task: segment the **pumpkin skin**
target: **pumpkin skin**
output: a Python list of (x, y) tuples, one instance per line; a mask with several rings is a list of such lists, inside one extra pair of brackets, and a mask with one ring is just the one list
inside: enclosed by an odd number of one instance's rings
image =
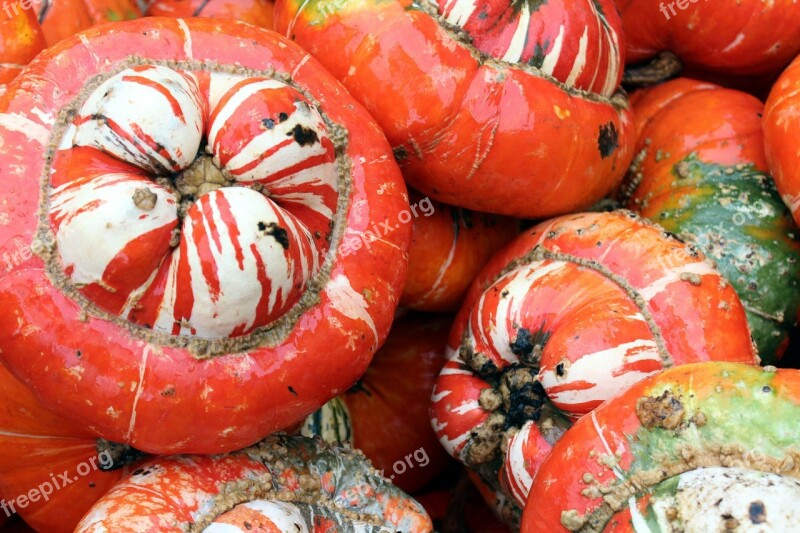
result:
[[(430, 209), (423, 214), (412, 219), (412, 239), (409, 251), (409, 272), (400, 305), (414, 310), (434, 312), (456, 312), (472, 281), (489, 258), (517, 234), (519, 225), (513, 219), (471, 211), (428, 200)], [(419, 195), (410, 194), (410, 202), (413, 207), (427, 200)]]
[(428, 315), (412, 314), (396, 320), (384, 345), (376, 354), (371, 364), (358, 384), (341, 396), (352, 416), (354, 446), (364, 452), (374, 466), (395, 484), (406, 492), (415, 493), (439, 476), (450, 463), (448, 455), (441, 447), (428, 421), (429, 397), (444, 362), (444, 354), (452, 318), (448, 315)]
[[(669, 501), (675, 494), (692, 477), (695, 484), (718, 482), (721, 476), (742, 476), (742, 470), (750, 471), (749, 477), (763, 478), (765, 473), (778, 474), (768, 481), (787, 483), (797, 491), (800, 486), (800, 467), (797, 462), (798, 418), (800, 414), (800, 372), (717, 362), (708, 362), (677, 367), (643, 380), (595, 410), (591, 416), (577, 422), (559, 441), (535, 478), (523, 519), (522, 532), (553, 531), (635, 531), (630, 514), (635, 503), (639, 520), (655, 518), (655, 501)], [(692, 529), (689, 520), (709, 520), (699, 530), (720, 530), (725, 520), (724, 514), (733, 503), (733, 517), (744, 528), (758, 526), (758, 516), (765, 511), (776, 530), (784, 530), (780, 524), (784, 513), (796, 526), (797, 512), (794, 503), (782, 508), (780, 498), (766, 491), (764, 483), (755, 492), (762, 496), (761, 509), (753, 518), (747, 516), (754, 502), (742, 499), (748, 494), (740, 486), (703, 494), (710, 507), (719, 498), (722, 502), (720, 507), (704, 515), (681, 516), (677, 505), (677, 525)]]
[(798, 167), (800, 160), (795, 150), (800, 136), (800, 122), (796, 115), (800, 100), (795, 93), (800, 84), (800, 59), (796, 59), (781, 75), (773, 87), (766, 102), (763, 123), (767, 160), (777, 188), (785, 203), (790, 209), (796, 223), (800, 224), (800, 171)]
[[(31, 9), (22, 9), (16, 4), (11, 4), (8, 11), (0, 11), (0, 90), (0, 94), (5, 93), (5, 85), (15, 78), (20, 72), (46, 45), (43, 33), (35, 14)], [(16, 6), (17, 12), (12, 8)]]
[[(406, 190), (387, 143), (368, 115), (307, 53), (274, 33), (246, 24), (208, 19), (185, 20), (154, 17), (93, 29), (50, 49), (14, 83), (0, 112), (0, 137), (5, 142), (0, 159), (7, 185), (0, 194), (1, 213), (10, 223), (0, 227), (0, 240), (9, 249), (24, 249), (23, 260), (0, 278), (0, 300), (6, 311), (0, 319), (0, 343), (5, 363), (51, 408), (66, 417), (84, 422), (101, 437), (153, 453), (213, 453), (242, 448), (277, 430), (298, 423), (331, 398), (348, 389), (365, 370), (388, 331), (404, 283), (410, 227), (405, 224), (370, 247), (341, 254), (343, 235), (360, 234), (375, 223), (408, 208)], [(126, 191), (89, 223), (101, 225), (92, 235), (90, 251), (75, 258), (58, 259), (74, 250), (49, 235), (44, 250), (56, 245), (50, 267), (27, 246), (44, 242), (36, 234), (40, 176), (46, 175), (44, 154), (54, 125), (47, 122), (83, 88), (84, 81), (110, 69), (125, 70), (130, 55), (146, 58), (137, 67), (109, 77), (119, 93), (136, 98), (137, 83), (162, 86), (153, 77), (170, 84), (189, 124), (201, 124), (205, 114), (242, 119), (239, 131), (265, 132), (265, 141), (325, 152), (315, 159), (300, 151), (296, 167), (289, 167), (286, 185), (265, 183), (272, 201), (252, 187), (227, 187), (203, 193), (213, 182), (191, 185), (197, 176), (214, 178), (219, 175), (194, 166), (181, 174), (172, 191), (148, 179), (148, 171), (86, 146), (62, 145), (52, 159), (60, 186), (47, 188), (60, 212), (41, 230), (68, 227), (72, 186), (92, 202), (82, 180), (105, 179), (109, 171), (126, 177), (117, 182)], [(62, 276), (93, 274), (79, 262), (103, 247), (105, 213), (142, 221), (149, 233), (126, 250), (128, 261), (117, 262), (101, 280), (62, 292), (57, 286), (70, 287)], [(262, 72), (290, 73), (293, 84), (316, 100), (314, 105), (284, 82), (214, 78), (214, 98), (231, 97), (201, 113), (194, 105), (208, 97), (210, 77), (202, 68), (192, 75), (143, 63), (180, 60), (192, 64), (188, 54), (199, 65), (204, 61)], [(289, 108), (248, 128), (232, 97), (239, 86)], [(174, 224), (176, 204), (200, 198), (186, 210), (178, 251), (158, 265)], [(153, 267), (159, 270), (126, 321), (118, 319), (132, 279), (147, 280)], [(209, 298), (218, 282), (224, 291), (235, 289), (227, 303), (215, 305), (220, 318), (209, 317), (209, 305), (187, 307), (188, 297)], [(212, 129), (222, 158), (237, 164), (236, 131)], [(179, 261), (210, 243), (230, 251), (224, 258), (185, 263)], [(242, 198), (235, 212), (251, 221), (241, 228), (220, 210)], [(290, 286), (268, 309), (265, 294), (275, 294), (270, 281)], [(271, 270), (266, 281), (258, 261), (291, 265), (283, 272)], [(158, 153), (148, 160), (146, 152), (131, 152), (151, 166), (168, 161)], [(168, 157), (192, 157), (196, 152), (172, 147)], [(71, 139), (103, 140), (88, 129)], [(76, 111), (78, 125), (105, 127), (106, 122), (84, 121)], [(266, 160), (279, 170), (296, 160)], [(312, 118), (318, 105), (331, 125)], [(98, 66), (82, 41), (105, 59)], [(189, 287), (184, 276), (204, 268)], [(332, 143), (343, 152), (331, 165)], [(263, 104), (250, 100), (250, 108), (267, 114)], [(195, 95), (194, 75), (206, 86)], [(327, 128), (348, 136), (332, 140)], [(198, 132), (182, 126), (185, 139)], [(255, 91), (260, 87), (274, 87), (275, 93)], [(147, 108), (169, 115), (152, 102)], [(61, 264), (76, 265), (69, 274)], [(304, 198), (320, 211), (305, 207)], [(60, 239), (81, 234), (73, 230)], [(116, 282), (116, 293), (105, 289)], [(90, 96), (107, 98), (103, 91)]]
[(441, 447), (428, 421), (429, 398), (437, 377), (444, 363), (444, 354), (452, 318), (448, 315), (424, 315), (418, 314), (405, 314), (395, 321), (384, 345), (378, 351), (366, 372), (351, 389), (328, 403), (306, 419), (300, 434), (310, 437), (319, 436), (328, 443), (347, 442), (363, 452), (373, 465), (402, 490), (412, 494), (422, 489), (441, 474), (450, 463), (449, 456)]
[(86, 515), (76, 529), (76, 533), (99, 531), (142, 533), (193, 531), (231, 531), (230, 525), (246, 531), (248, 522), (260, 531), (375, 532), (401, 531), (411, 533), (426, 533), (432, 530), (430, 519), (420, 505), (379, 475), (361, 454), (346, 447), (336, 447), (305, 437), (275, 435), (251, 448), (225, 456), (184, 456), (154, 459), (144, 464), (105, 495)]
[(157, 0), (148, 6), (145, 16), (192, 17), (204, 17), (236, 20), (269, 29), (273, 28), (273, 2), (269, 0)]
[(679, 79), (634, 94), (631, 100), (636, 112), (638, 143), (636, 160), (625, 188), (626, 206), (701, 248), (732, 284), (746, 308), (749, 323), (762, 363), (771, 364), (783, 357), (800, 305), (800, 233), (768, 174), (762, 129), (763, 104), (750, 95), (687, 79)]
[(766, 4), (758, 0), (743, 0), (730, 5), (696, 0), (686, 0), (687, 8), (670, 11), (669, 5), (676, 2), (657, 0), (616, 0), (624, 27), (627, 63), (634, 64), (648, 60), (663, 51), (672, 51), (690, 70), (702, 72), (710, 72), (748, 77), (779, 73), (800, 51), (800, 42), (796, 30), (800, 22), (800, 6), (791, 0), (780, 0)]
[[(14, 511), (36, 530), (57, 533), (70, 533), (95, 501), (135, 468), (141, 454), (124, 447), (108, 447), (80, 425), (69, 422), (47, 410), (38, 402), (31, 392), (0, 365), (0, 440), (0, 492), (6, 505), (0, 512), (0, 518), (5, 518), (10, 502), (14, 502)], [(22, 495), (30, 495), (22, 508), (16, 498)]]
[(136, 19), (143, 16), (135, 0), (42, 0), (33, 4), (47, 42), (47, 46), (52, 46), (64, 39), (68, 38), (85, 29), (108, 22)]
[(541, 461), (570, 424), (565, 415), (574, 420), (641, 379), (674, 365), (711, 360), (726, 360), (750, 364), (758, 363), (742, 304), (731, 287), (698, 250), (629, 212), (575, 214), (546, 221), (523, 233), (488, 264), (474, 282), (457, 317), (448, 342), (449, 355), (432, 395), (431, 421), (443, 446), (451, 455), (477, 471), (492, 490), (505, 494), (509, 503), (500, 511), (506, 521), (516, 523), (518, 508), (527, 500), (527, 491)]
[(619, 182), (632, 157), (632, 121), (624, 93), (614, 93), (621, 79), (622, 37), (614, 4), (608, 0), (571, 2), (483, 2), (481, 13), (465, 2), (439, 3), (446, 20), (432, 2), (413, 3), (409, 0), (360, 2), (280, 0), (275, 5), (275, 29), (299, 43), (316, 57), (363, 103), (383, 128), (410, 186), (438, 201), (470, 209), (525, 218), (540, 218), (591, 207)]

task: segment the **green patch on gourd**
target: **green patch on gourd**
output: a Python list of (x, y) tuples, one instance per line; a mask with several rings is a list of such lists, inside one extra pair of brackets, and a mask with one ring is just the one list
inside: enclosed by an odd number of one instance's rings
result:
[(740, 462), (763, 471), (774, 471), (790, 457), (800, 452), (800, 430), (797, 423), (800, 418), (800, 406), (776, 395), (773, 381), (775, 374), (756, 367), (738, 367), (721, 364), (718, 373), (718, 384), (712, 393), (698, 401), (690, 378), (687, 386), (678, 386), (673, 383), (657, 386), (646, 392), (646, 397), (659, 398), (666, 394), (680, 402), (684, 411), (683, 423), (672, 429), (660, 427), (642, 428), (634, 435), (628, 436), (634, 459), (628, 474), (632, 477), (638, 473), (653, 472), (682, 463), (690, 469), (697, 465), (709, 466), (708, 462), (716, 462), (724, 466)]
[(652, 218), (666, 229), (698, 245), (704, 253), (717, 263), (719, 269), (736, 290), (746, 309), (752, 334), (764, 364), (775, 363), (777, 353), (784, 347), (800, 306), (800, 244), (798, 231), (770, 176), (750, 165), (725, 166), (701, 161), (692, 153), (673, 167), (674, 181), (664, 190), (658, 191), (647, 201), (660, 203), (660, 212)]

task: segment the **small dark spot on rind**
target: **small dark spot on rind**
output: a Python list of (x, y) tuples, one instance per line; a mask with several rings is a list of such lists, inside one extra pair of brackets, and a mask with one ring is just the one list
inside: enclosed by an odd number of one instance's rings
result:
[(289, 240), (287, 231), (274, 222), (265, 223), (260, 221), (258, 224), (258, 229), (266, 235), (271, 236), (282, 246), (284, 250), (289, 249)]
[(304, 127), (300, 124), (296, 124), (292, 130), (286, 134), (288, 136), (292, 136), (300, 146), (312, 145), (318, 142), (318, 137), (317, 132), (312, 129)]
[(82, 352), (79, 350), (76, 351), (76, 356), (77, 358), (81, 358), (82, 356)]
[(405, 160), (408, 156), (407, 149), (401, 146), (394, 149), (394, 156), (397, 161), (401, 161)]
[(280, 122), (283, 122), (287, 120), (288, 118), (288, 114), (284, 112), (281, 112), (278, 116)]
[(564, 377), (566, 373), (565, 367), (564, 363), (558, 363), (556, 366), (556, 372), (557, 376), (562, 377)]
[(608, 157), (613, 154), (615, 150), (619, 147), (619, 134), (614, 122), (609, 122), (609, 123), (599, 127), (598, 148), (603, 159)]
[(766, 511), (765, 506), (763, 502), (758, 500), (750, 503), (748, 511), (750, 520), (753, 524), (761, 524), (766, 522)]
[(288, 386), (288, 391), (295, 396), (297, 396), (297, 393), (292, 386)]
[(275, 121), (271, 118), (266, 118), (262, 120), (262, 124), (265, 128), (269, 130), (273, 129), (275, 125)]
[(768, 385), (766, 385), (762, 387), (762, 392), (766, 393), (770, 393), (772, 390), (770, 386)]

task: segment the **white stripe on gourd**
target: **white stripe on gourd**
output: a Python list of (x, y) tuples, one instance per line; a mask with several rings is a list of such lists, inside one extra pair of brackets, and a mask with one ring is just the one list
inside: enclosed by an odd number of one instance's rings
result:
[(507, 450), (504, 458), (505, 466), (504, 472), (506, 484), (511, 495), (517, 502), (524, 506), (532, 485), (533, 477), (526, 467), (526, 455), (525, 448), (535, 422), (529, 420), (520, 429), (517, 433), (513, 434), (507, 442)]
[[(643, 378), (658, 372), (642, 372), (631, 369), (620, 371), (627, 365), (645, 360), (654, 361), (655, 367), (660, 368), (662, 363), (656, 342), (651, 338), (624, 343), (591, 353), (585, 354), (570, 364), (568, 372), (568, 379), (558, 376), (556, 368), (547, 368), (543, 365), (538, 377), (553, 404), (569, 414), (573, 414), (571, 406), (594, 402), (600, 402), (629, 387)], [(564, 386), (567, 383), (580, 383), (580, 387), (552, 392), (553, 387)], [(588, 382), (594, 386), (587, 388), (583, 388)]]
[[(163, 241), (153, 243), (153, 250), (139, 250), (153, 257), (163, 257), (169, 249), (169, 231), (178, 224), (175, 196), (162, 187), (139, 176), (127, 174), (106, 174), (90, 179), (69, 182), (53, 190), (50, 195), (51, 209), (50, 215), (62, 264), (71, 282), (77, 286), (93, 284), (107, 285), (104, 278), (110, 264), (119, 257), (126, 245), (147, 234), (160, 229), (166, 229)], [(133, 199), (137, 191), (145, 189), (155, 196), (151, 209), (140, 208)], [(106, 287), (115, 292), (119, 287)]]
[[(268, 324), (286, 312), (304, 290), (307, 282), (319, 270), (320, 262), (311, 234), (293, 216), (259, 193), (247, 188), (236, 187), (219, 189), (201, 197), (189, 210), (184, 220), (181, 246), (173, 256), (161, 307), (154, 328), (176, 334), (187, 334), (204, 337), (221, 337), (246, 334), (254, 329)], [(209, 279), (204, 273), (203, 262), (211, 261), (215, 278)], [(267, 300), (266, 315), (258, 316), (258, 306), (265, 296)], [(181, 309), (187, 297), (186, 290), (191, 290), (191, 310)], [(280, 238), (285, 238), (288, 245), (285, 249)], [(275, 232), (286, 232), (277, 238)], [(188, 255), (182, 261), (181, 253)]]
[[(180, 248), (170, 251), (169, 234), (178, 222), (178, 201), (174, 194), (144, 177), (113, 174), (71, 182), (51, 192), (51, 213), (61, 260), (72, 282), (78, 286), (96, 283), (119, 296), (113, 310), (136, 322), (140, 316), (147, 326), (174, 334), (219, 337), (241, 335), (273, 322), (298, 301), (310, 279), (318, 273), (324, 254), (311, 232), (326, 233), (336, 209), (338, 192), (334, 148), (321, 115), (300, 92), (277, 80), (212, 73), (205, 103), (195, 75), (160, 66), (142, 66), (124, 70), (108, 79), (89, 95), (59, 144), (60, 151), (89, 145), (153, 173), (153, 177), (175, 178), (196, 159), (204, 130), (210, 129), (212, 144), (225, 126), (260, 125), (265, 117), (255, 116), (240, 104), (256, 96), (268, 110), (273, 97), (279, 105), (295, 101), (294, 111), (274, 127), (250, 138), (230, 134), (225, 142), (241, 146), (226, 163), (234, 171), (263, 155), (258, 153), (281, 141), (285, 146), (236, 178), (244, 182), (267, 178), (277, 170), (284, 173), (263, 183), (270, 198), (248, 187), (227, 187), (201, 195), (188, 211), (182, 225)], [(108, 267), (127, 245), (154, 228), (166, 228), (163, 238), (146, 251), (156, 269), (162, 263), (161, 272), (136, 272), (138, 286), (119, 291), (102, 278)], [(155, 199), (151, 206), (143, 210), (131, 199), (140, 188)], [(214, 116), (214, 123), (204, 127), (205, 116)], [(291, 132), (301, 126), (304, 137)]]
[(82, 106), (75, 121), (74, 138), (70, 139), (73, 145), (96, 147), (125, 161), (156, 173), (177, 172), (189, 166), (196, 157), (202, 140), (204, 112), (197, 83), (191, 75), (183, 75), (169, 68), (160, 66), (147, 66), (127, 69), (107, 80), (91, 93)]

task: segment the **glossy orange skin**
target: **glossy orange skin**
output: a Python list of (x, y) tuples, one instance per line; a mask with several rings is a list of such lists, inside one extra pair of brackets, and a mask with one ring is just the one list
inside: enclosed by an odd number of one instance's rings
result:
[[(672, 1), (652, 0), (615, 0), (621, 14), (626, 37), (626, 62), (632, 64), (642, 62), (662, 51), (673, 51), (690, 69), (750, 77), (755, 75), (777, 73), (800, 52), (800, 36), (796, 31), (800, 23), (800, 5), (790, 0), (778, 0), (769, 4), (758, 0), (744, 0), (728, 4), (703, 0), (686, 0), (687, 8), (679, 9), (676, 4), (674, 16), (668, 7)], [(667, 16), (660, 10), (663, 4), (667, 12)]]
[(800, 156), (797, 152), (797, 147), (800, 142), (800, 119), (798, 113), (800, 102), (797, 92), (800, 87), (800, 59), (793, 62), (783, 73), (773, 87), (766, 104), (763, 120), (766, 154), (770, 169), (782, 198), (791, 211), (795, 221), (800, 225)]
[(46, 11), (44, 1), (34, 5), (47, 41), (47, 46), (52, 46), (62, 40), (90, 27), (108, 22), (133, 19), (143, 16), (135, 0), (49, 0)]
[[(362, 450), (376, 468), (392, 479), (393, 484), (410, 493), (417, 492), (442, 473), (451, 461), (441, 446), (428, 421), (429, 398), (437, 376), (444, 362), (444, 351), (452, 317), (448, 315), (429, 315), (411, 314), (399, 319), (394, 324), (385, 344), (377, 353), (359, 384), (341, 397), (350, 410), (355, 447)], [(423, 467), (412, 455), (421, 448), (430, 461)], [(395, 469), (394, 464), (398, 461), (406, 465)]]
[(202, 17), (237, 20), (269, 29), (273, 27), (273, 0), (157, 0), (148, 6), (145, 16), (164, 16), (180, 18), (191, 17)]
[[(434, 210), (430, 216), (423, 215), (412, 218), (412, 242), (409, 251), (409, 273), (401, 300), (401, 306), (421, 311), (445, 312), (456, 311), (472, 281), (489, 258), (517, 234), (518, 224), (513, 219), (465, 210), (432, 201)], [(410, 200), (412, 205), (420, 200), (421, 196), (412, 194)]]
[[(648, 226), (620, 212), (569, 215), (542, 223), (527, 231), (489, 261), (471, 287), (451, 332), (450, 346), (457, 346), (471, 308), (479, 295), (495, 276), (513, 260), (525, 255), (537, 244), (549, 250), (555, 250), (585, 259), (594, 260), (603, 255), (602, 264), (613, 272), (620, 273), (635, 287), (654, 279), (674, 260), (675, 254), (681, 255), (682, 244), (666, 242), (655, 237), (661, 233), (656, 226)], [(649, 305), (656, 321), (664, 324), (665, 345), (677, 364), (710, 360), (723, 353), (735, 362), (754, 363), (756, 357), (740, 302), (731, 287), (718, 287), (708, 284), (695, 286), (685, 282), (679, 291), (667, 298), (658, 295)], [(630, 237), (609, 246), (603, 238), (603, 233), (616, 231), (629, 233)], [(688, 294), (699, 293), (707, 304), (697, 308), (686, 306)], [(721, 324), (727, 321), (728, 329), (706, 328), (707, 323)], [(575, 231), (594, 223), (598, 225), (590, 231)], [(563, 311), (554, 300), (552, 312), (558, 314)], [(618, 332), (608, 331), (604, 335), (613, 335)], [(721, 302), (726, 302), (727, 309), (722, 309)], [(590, 316), (594, 310), (586, 309)], [(604, 246), (596, 246), (599, 240)]]
[[(47, 501), (40, 499), (23, 507), (15, 506), (19, 516), (36, 530), (56, 533), (70, 533), (88, 509), (116, 483), (133, 469), (133, 465), (109, 471), (93, 468), (87, 476), (78, 475), (78, 466), (93, 460), (99, 465), (95, 436), (81, 425), (70, 422), (44, 408), (34, 395), (0, 364), (0, 436), (0, 493), (7, 502), (34, 489), (65, 472), (76, 481), (58, 490), (54, 490)], [(0, 518), (5, 518), (5, 513), (0, 509)]]
[[(333, 306), (331, 292), (322, 291), (319, 302), (305, 311), (283, 341), (274, 346), (258, 346), (243, 353), (198, 360), (185, 348), (162, 346), (141, 340), (111, 321), (85, 314), (77, 304), (54, 287), (44, 272), (42, 259), (28, 252), (0, 278), (0, 306), (7, 310), (0, 318), (0, 341), (4, 360), (23, 381), (33, 386), (44, 403), (66, 417), (86, 423), (102, 437), (153, 453), (212, 453), (238, 449), (297, 422), (352, 385), (364, 371), (387, 334), (405, 281), (410, 225), (404, 225), (371, 246), (351, 254), (338, 253), (330, 278), (349, 285), (364, 298), (364, 313), (348, 316)], [(31, 123), (25, 131), (0, 126), (7, 145), (0, 155), (0, 168), (7, 169), (12, 161), (29, 161), (29, 166), (14, 165), (17, 173), (3, 174), (7, 185), (0, 190), (0, 205), (7, 205), (10, 223), (0, 226), (0, 246), (8, 251), (26, 250), (34, 235), (39, 198), (38, 184), (49, 127), (31, 108), (57, 110), (74, 97), (87, 79), (133, 55), (154, 59), (184, 59), (189, 48), (182, 24), (190, 29), (193, 59), (292, 73), (295, 83), (320, 99), (329, 117), (350, 131), (348, 152), (353, 165), (349, 207), (342, 222), (349, 232), (363, 233), (376, 221), (394, 217), (408, 206), (405, 185), (380, 131), (368, 115), (325, 70), (302, 50), (274, 33), (247, 24), (199, 18), (184, 20), (152, 17), (88, 30), (81, 35), (93, 45), (89, 49), (76, 37), (53, 47), (12, 84), (0, 113), (17, 113)], [(35, 79), (35, 85), (22, 89), (17, 81)], [(95, 62), (95, 54), (104, 57), (102, 66)], [(52, 61), (58, 53), (69, 60)]]
[[(17, 76), (23, 67), (35, 57), (40, 51), (46, 47), (45, 39), (35, 13), (32, 9), (21, 9), (17, 4), (12, 4), (9, 8), (9, 13), (0, 9), (0, 64), (0, 85), (5, 85)], [(14, 5), (18, 8), (16, 13), (13, 9)]]
[[(647, 460), (635, 446), (642, 432), (648, 433), (637, 414), (636, 401), (645, 396), (658, 396), (665, 388), (682, 391), (682, 397), (689, 410), (686, 416), (690, 417), (695, 410), (706, 413), (707, 423), (716, 424), (714, 418), (735, 413), (733, 409), (720, 412), (706, 410), (712, 401), (740, 400), (739, 409), (751, 407), (768, 426), (770, 414), (761, 406), (757, 394), (767, 394), (776, 416), (785, 415), (800, 404), (800, 371), (781, 369), (771, 373), (745, 365), (715, 362), (707, 362), (680, 366), (643, 380), (596, 409), (591, 416), (578, 421), (558, 442), (535, 478), (523, 516), (521, 533), (569, 531), (561, 524), (562, 510), (576, 510), (581, 517), (602, 504), (603, 499), (580, 494), (587, 488), (582, 476), (589, 471), (601, 485), (614, 480), (616, 474), (597, 459), (612, 449), (617, 459), (617, 475), (628, 477), (640, 462)], [(739, 444), (730, 434), (720, 431), (733, 442), (710, 438), (713, 433), (683, 437), (690, 445), (735, 446)], [(674, 455), (674, 449), (664, 446), (662, 460), (666, 467), (682, 460)], [(774, 455), (768, 447), (748, 449), (746, 444), (743, 450), (753, 453), (756, 458), (750, 465), (758, 465), (757, 455)], [(788, 436), (763, 435), (764, 441), (771, 444)], [(744, 435), (761, 429), (738, 425)], [(664, 441), (671, 439), (668, 432), (659, 428), (648, 432), (662, 431)], [(788, 460), (787, 474), (796, 469)], [(750, 390), (751, 383), (757, 383), (758, 387)], [(768, 384), (765, 391), (761, 389), (761, 383)], [(692, 393), (690, 406), (686, 397)], [(631, 530), (623, 526), (620, 531)]]
[[(467, 48), (453, 40), (431, 16), (411, 7), (411, 0), (383, 2), (345, 3), (342, 12), (327, 13), (328, 5), (319, 8), (325, 12), (324, 21), (310, 21), (304, 3), (297, 0), (279, 0), (275, 8), (275, 29), (304, 46), (333, 73), (378, 121), (399, 158), (406, 179), (411, 186), (441, 202), (480, 211), (529, 218), (542, 218), (588, 208), (607, 194), (620, 180), (632, 157), (631, 113), (623, 97), (613, 106), (607, 99), (586, 97), (584, 93), (563, 89), (545, 77), (534, 76), (518, 68), (502, 68), (478, 61)], [(598, 145), (601, 128), (613, 128), (616, 133), (616, 147), (604, 156)]]

